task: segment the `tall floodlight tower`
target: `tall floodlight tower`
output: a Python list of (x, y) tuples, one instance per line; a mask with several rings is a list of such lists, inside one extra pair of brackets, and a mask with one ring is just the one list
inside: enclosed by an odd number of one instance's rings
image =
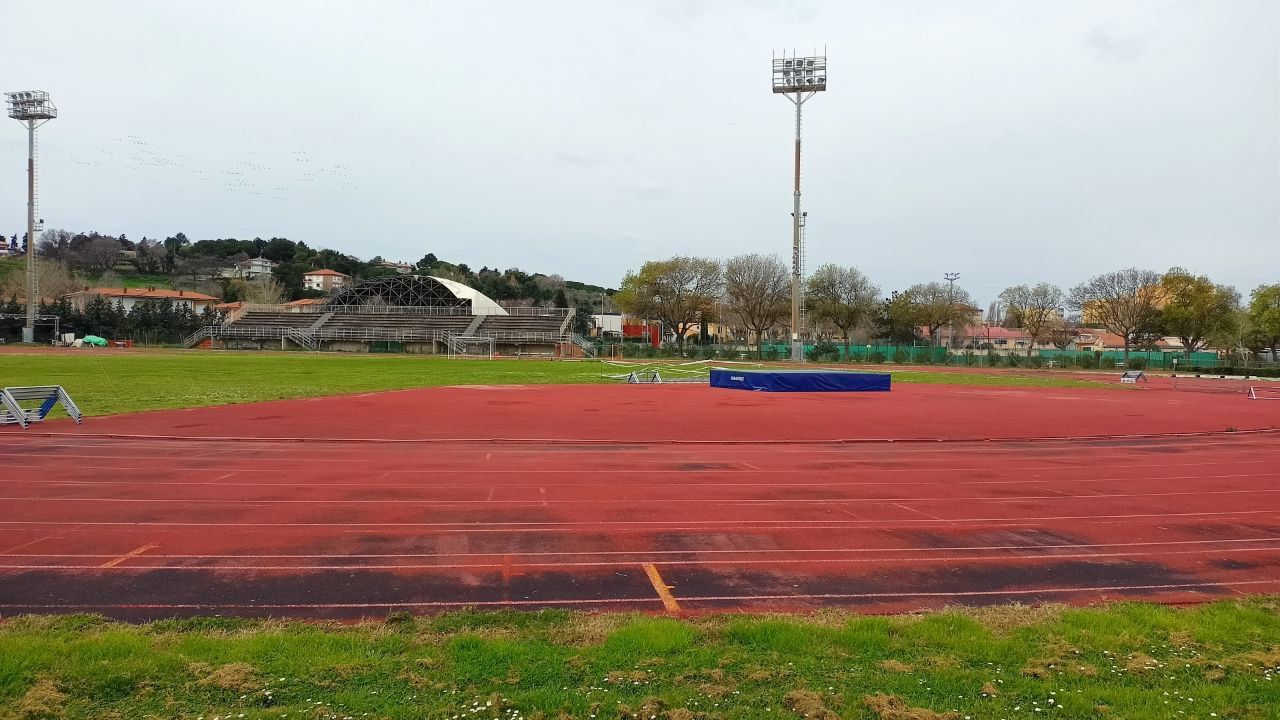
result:
[(954, 345), (955, 341), (955, 328), (954, 317), (955, 313), (954, 286), (955, 281), (959, 279), (960, 273), (949, 272), (944, 274), (944, 278), (949, 284), (948, 305), (952, 318), (949, 327), (950, 331), (949, 344)]
[(22, 334), (23, 342), (34, 343), (34, 329), (39, 301), (34, 256), (36, 242), (37, 210), (36, 139), (36, 130), (47, 121), (57, 117), (57, 109), (50, 100), (48, 93), (41, 91), (17, 91), (5, 93), (9, 107), (8, 116), (17, 120), (27, 127), (29, 135), (28, 179), (27, 256), (27, 281), (26, 322)]
[(825, 54), (798, 58), (794, 52), (788, 57), (784, 51), (782, 57), (774, 56), (772, 70), (772, 91), (781, 94), (794, 103), (796, 113), (794, 151), (792, 279), (791, 358), (795, 362), (803, 362), (802, 319), (801, 314), (803, 287), (802, 269), (803, 259), (802, 234), (804, 215), (801, 211), (801, 131), (802, 105), (818, 92), (825, 91), (827, 82), (827, 63)]

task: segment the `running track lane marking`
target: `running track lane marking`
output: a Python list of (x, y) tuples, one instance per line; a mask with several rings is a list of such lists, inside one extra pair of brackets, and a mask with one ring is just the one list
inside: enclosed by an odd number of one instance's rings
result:
[[(51, 526), (74, 525), (75, 529), (110, 526), (143, 527), (253, 527), (292, 528), (315, 527), (360, 528), (439, 528), (441, 532), (559, 532), (565, 527), (594, 529), (606, 527), (681, 529), (695, 530), (711, 527), (729, 527), (764, 529), (792, 529), (896, 528), (905, 524), (920, 526), (939, 522), (925, 519), (898, 519), (890, 521), (870, 520), (764, 520), (745, 524), (740, 520), (663, 521), (585, 521), (462, 523), (426, 522), (343, 523), (203, 522), (156, 521), (74, 521), (52, 520), (0, 520), (0, 526)], [(990, 523), (997, 527), (1024, 527), (1034, 521), (1078, 520), (1095, 522), (1115, 519), (1250, 516), (1273, 514), (1276, 510), (1242, 510), (1177, 513), (1145, 513), (1110, 515), (1074, 515), (1000, 518), (995, 517), (961, 518), (948, 519), (944, 523)]]
[[(408, 564), (244, 565), (137, 565), (116, 567), (103, 565), (52, 565), (24, 564), (0, 565), (0, 570), (88, 570), (108, 568), (123, 571), (150, 571), (154, 570), (210, 572), (217, 571), (315, 571), (332, 570), (355, 571), (392, 570), (488, 570), (499, 569), (506, 573), (522, 570), (564, 567), (624, 567), (632, 565), (634, 561), (607, 560), (564, 562), (525, 562), (513, 564), (506, 561), (504, 555), (504, 562)], [(1013, 563), (1024, 561), (1126, 557), (1154, 557), (1277, 552), (1278, 547), (1261, 547), (1147, 552), (1020, 554), (976, 556), (945, 556), (890, 558), (878, 557), (864, 558), (725, 559), (665, 560), (663, 564), (685, 566), (746, 565), (846, 565), (879, 564), (888, 562), (909, 563), (977, 563), (990, 562)], [(650, 574), (650, 580), (661, 596), (664, 588), (672, 588)], [(642, 563), (648, 573), (652, 563)], [(16, 555), (10, 557), (21, 558), (29, 556)]]
[(140, 555), (152, 549), (160, 547), (154, 544), (148, 544), (135, 549), (126, 554), (109, 561), (99, 566), (101, 568), (113, 568), (132, 558)]
[[(612, 598), (578, 599), (517, 600), (484, 600), (347, 603), (245, 604), (152, 603), (90, 604), (30, 604), (12, 603), (0, 604), (0, 610), (20, 610), (37, 607), (46, 610), (71, 611), (97, 609), (143, 610), (170, 610), (174, 609), (223, 610), (237, 609), (260, 610), (327, 610), (419, 607), (462, 607), (543, 606), (576, 605), (643, 604), (650, 601), (636, 598)], [(750, 602), (777, 601), (931, 598), (1061, 594), (1092, 592), (1169, 591), (1179, 590), (1224, 589), (1246, 586), (1280, 585), (1280, 580), (1261, 580), (1195, 583), (1136, 585), (1057, 587), (1052, 588), (941, 592), (824, 593), (819, 594), (769, 595), (733, 595), (685, 597), (686, 601)]]
[(673, 613), (679, 613), (681, 609), (679, 604), (670, 591), (672, 587), (666, 584), (659, 572), (653, 563), (641, 563), (650, 581), (667, 611)]

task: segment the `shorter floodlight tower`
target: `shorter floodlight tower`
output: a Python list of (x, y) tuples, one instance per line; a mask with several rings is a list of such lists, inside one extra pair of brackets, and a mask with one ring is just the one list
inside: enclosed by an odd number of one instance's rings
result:
[(792, 274), (791, 361), (803, 362), (802, 319), (801, 315), (803, 284), (802, 271), (803, 257), (802, 238), (804, 215), (801, 211), (801, 115), (802, 105), (817, 93), (827, 89), (827, 62), (825, 52), (822, 56), (798, 57), (793, 53), (789, 58), (784, 51), (782, 57), (774, 56), (772, 67), (772, 92), (782, 94), (795, 104), (796, 112), (794, 152)]
[(34, 257), (36, 241), (37, 213), (36, 130), (47, 121), (57, 117), (57, 109), (45, 91), (17, 91), (5, 93), (9, 107), (8, 116), (19, 121), (27, 127), (29, 136), (28, 179), (28, 207), (26, 251), (27, 261), (26, 273), (27, 277), (26, 322), (22, 332), (22, 340), (26, 343), (34, 343), (34, 329), (39, 301)]

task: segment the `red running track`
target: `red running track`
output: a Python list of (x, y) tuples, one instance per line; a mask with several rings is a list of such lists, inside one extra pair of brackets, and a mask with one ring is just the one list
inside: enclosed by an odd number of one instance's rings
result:
[[(728, 609), (798, 610), (837, 605), (885, 613), (958, 604), (1129, 599), (1189, 602), (1280, 589), (1280, 433), (1273, 433), (1280, 403), (1156, 390), (1001, 390), (942, 386), (900, 386), (888, 395), (769, 395), (686, 387), (543, 387), (492, 390), (450, 388), (90, 419), (83, 427), (55, 421), (34, 432), (0, 431), (0, 612), (100, 612), (129, 620), (206, 613), (341, 618), (463, 607), (558, 607), (696, 612)], [(1256, 432), (1133, 438), (935, 443), (828, 442), (832, 439), (1070, 436), (1157, 432), (1212, 433), (1227, 425)], [(436, 439), (428, 442), (310, 442), (209, 439), (227, 437)], [(449, 438), (518, 438), (505, 442)]]

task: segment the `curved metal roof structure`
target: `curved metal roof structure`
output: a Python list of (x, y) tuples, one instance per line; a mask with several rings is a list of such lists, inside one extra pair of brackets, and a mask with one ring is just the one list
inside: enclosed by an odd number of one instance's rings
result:
[(325, 308), (339, 310), (347, 307), (370, 306), (424, 307), (468, 309), (475, 315), (508, 315), (506, 311), (490, 298), (476, 290), (458, 282), (433, 276), (411, 275), (391, 275), (362, 280), (335, 291), (326, 304)]

